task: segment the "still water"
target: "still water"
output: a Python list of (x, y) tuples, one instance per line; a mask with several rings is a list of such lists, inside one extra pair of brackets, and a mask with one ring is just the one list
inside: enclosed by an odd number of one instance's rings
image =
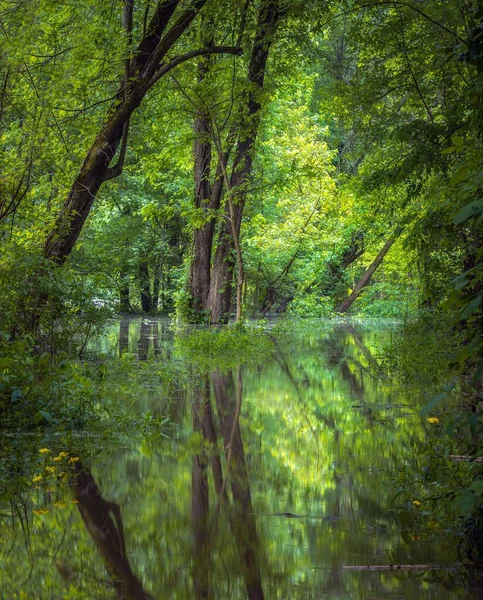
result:
[[(160, 384), (159, 371), (163, 364), (181, 362), (173, 350), (173, 334), (168, 321), (132, 319), (117, 323), (95, 346), (96, 361), (127, 350), (149, 366), (131, 384), (112, 382), (112, 393), (141, 413), (170, 417), (162, 436), (152, 443), (121, 437), (118, 443), (106, 443), (100, 435), (83, 441), (84, 454), (71, 467), (79, 472), (75, 484), (29, 492), (21, 518), (0, 518), (2, 539), (1, 598), (92, 600), (111, 598), (173, 600), (207, 599), (374, 600), (392, 599), (445, 600), (471, 598), (452, 569), (458, 561), (455, 549), (429, 545), (411, 535), (410, 520), (414, 506), (395, 508), (396, 478), (405, 458), (416, 452), (428, 427), (418, 414), (423, 398), (376, 373), (373, 363), (397, 328), (378, 324), (324, 323), (278, 338), (273, 356), (260, 356), (256, 362), (227, 372), (194, 372), (182, 386)], [(446, 568), (398, 571), (347, 569), (371, 565), (438, 565)]]

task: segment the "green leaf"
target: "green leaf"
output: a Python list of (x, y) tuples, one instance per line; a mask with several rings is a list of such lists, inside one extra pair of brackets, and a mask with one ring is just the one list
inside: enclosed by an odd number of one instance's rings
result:
[(3, 371), (9, 368), (15, 364), (15, 362), (13, 359), (9, 358), (0, 358), (0, 371)]
[(452, 137), (451, 135), (451, 140), (454, 146), (462, 146), (464, 142), (463, 138), (461, 136), (453, 135)]
[(455, 510), (459, 515), (464, 516), (468, 515), (473, 509), (479, 500), (479, 496), (472, 490), (464, 490), (456, 499), (454, 503)]
[(453, 224), (458, 225), (464, 222), (471, 217), (476, 214), (481, 207), (477, 204), (471, 203), (465, 206), (457, 213), (453, 219)]
[(39, 414), (49, 423), (52, 423), (52, 416), (49, 412), (41, 410), (39, 410)]
[(441, 392), (435, 396), (425, 405), (421, 411), (421, 416), (423, 416), (433, 411), (440, 402), (447, 398), (448, 394), (448, 392), (444, 391), (442, 392)]
[(476, 385), (481, 378), (483, 374), (483, 364), (480, 364), (476, 370), (473, 376), (473, 381), (475, 385)]
[(16, 389), (12, 392), (11, 397), (11, 402), (15, 402), (19, 400), (22, 396), (22, 392), (20, 389)]
[(469, 489), (474, 491), (476, 493), (475, 494), (479, 495), (483, 494), (483, 479), (476, 479), (478, 480), (473, 481), (471, 485), (470, 484)]
[(450, 185), (455, 185), (467, 179), (468, 174), (470, 169), (470, 165), (466, 164), (462, 166), (452, 175), (450, 182)]
[(470, 316), (477, 310), (481, 303), (482, 296), (480, 293), (480, 295), (475, 298), (474, 298), (468, 303), (464, 309), (461, 314), (461, 320), (465, 320)]
[(453, 286), (455, 290), (460, 290), (462, 289), (468, 284), (469, 280), (467, 275), (466, 273), (457, 277), (456, 277), (452, 280)]

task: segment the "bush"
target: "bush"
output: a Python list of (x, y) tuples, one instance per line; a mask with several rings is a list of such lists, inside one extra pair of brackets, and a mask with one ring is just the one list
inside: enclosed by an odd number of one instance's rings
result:
[(320, 318), (330, 316), (333, 312), (333, 302), (329, 297), (321, 296), (315, 292), (299, 296), (292, 300), (288, 307), (287, 312), (290, 316), (302, 318)]

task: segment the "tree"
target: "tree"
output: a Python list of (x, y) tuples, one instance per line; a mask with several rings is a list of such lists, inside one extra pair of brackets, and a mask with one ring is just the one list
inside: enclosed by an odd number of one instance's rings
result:
[[(155, 7), (152, 17), (131, 59), (123, 77), (114, 101), (108, 110), (106, 120), (89, 151), (68, 195), (63, 208), (45, 244), (44, 252), (46, 257), (61, 265), (70, 253), (83, 227), (97, 193), (102, 184), (122, 174), (126, 154), (129, 129), (129, 121), (133, 112), (137, 109), (150, 89), (164, 76), (179, 64), (197, 56), (215, 53), (225, 53), (240, 54), (240, 49), (229, 47), (220, 47), (204, 48), (188, 51), (167, 61), (167, 55), (183, 35), (207, 0), (194, 0), (191, 5), (178, 11), (179, 0), (160, 0)], [(119, 146), (119, 156), (115, 165), (110, 165)], [(128, 19), (128, 39), (132, 32), (132, 20)], [(132, 4), (127, 3), (128, 10), (132, 13)]]

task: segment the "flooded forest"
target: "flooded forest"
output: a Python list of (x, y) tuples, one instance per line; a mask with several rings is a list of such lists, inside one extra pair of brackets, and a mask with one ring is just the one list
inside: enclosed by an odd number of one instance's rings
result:
[(0, 600), (470, 600), (483, 598), (483, 0), (0, 0)]

